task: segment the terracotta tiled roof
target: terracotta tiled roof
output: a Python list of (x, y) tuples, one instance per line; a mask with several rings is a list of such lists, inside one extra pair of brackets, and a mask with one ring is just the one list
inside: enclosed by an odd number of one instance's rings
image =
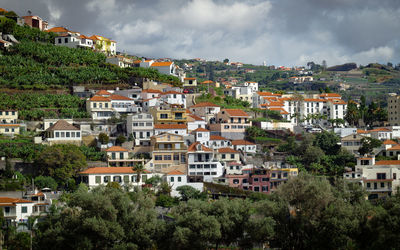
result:
[(227, 140), (227, 139), (221, 136), (217, 135), (211, 135), (210, 138), (210, 140)]
[(142, 90), (142, 93), (156, 93), (161, 94), (162, 92), (162, 91), (154, 89), (146, 89)]
[(133, 101), (133, 99), (131, 99), (131, 98), (119, 95), (111, 95), (109, 98), (112, 100), (129, 100)]
[(210, 132), (210, 131), (201, 127), (199, 128), (198, 128), (192, 131), (195, 132)]
[(153, 62), (155, 63), (151, 64), (151, 67), (161, 67), (168, 66), (172, 65), (173, 62)]
[(389, 151), (400, 151), (400, 145), (394, 145), (396, 146), (392, 146), (392, 147), (387, 150)]
[(391, 132), (391, 130), (387, 128), (378, 128), (376, 129), (370, 130), (367, 132)]
[(343, 100), (339, 99), (330, 99), (329, 101), (333, 103), (334, 104), (336, 104), (343, 105), (348, 103)]
[[(132, 167), (92, 167), (94, 168), (89, 168), (79, 173), (82, 174), (130, 174), (135, 173), (137, 172), (133, 171)], [(144, 172), (148, 173), (150, 172), (146, 171)]]
[(239, 152), (231, 148), (227, 147), (224, 148), (222, 148), (218, 149), (218, 153), (237, 153)]
[(8, 204), (25, 203), (32, 203), (32, 201), (16, 198), (2, 197), (1, 197), (0, 198), (0, 206), (5, 203)]
[(198, 116), (193, 114), (189, 114), (188, 116), (189, 116), (195, 120), (198, 121), (204, 121), (204, 119), (202, 119), (202, 118)]
[(192, 77), (186, 77), (188, 78), (184, 78), (184, 80), (196, 80), (196, 78)]
[(102, 101), (109, 102), (110, 100), (109, 98), (101, 96), (96, 95), (94, 96), (88, 100), (92, 101)]
[(127, 152), (128, 150), (119, 146), (113, 146), (109, 148), (105, 151), (108, 152)]
[(368, 134), (368, 131), (359, 129), (357, 129), (357, 134)]
[(281, 102), (270, 102), (270, 103), (266, 105), (268, 106), (283, 106), (285, 105)]
[(47, 131), (64, 130), (79, 130), (78, 128), (69, 123), (64, 120), (58, 120), (57, 122), (47, 129)]
[(210, 80), (209, 80), (207, 80), (200, 83), (205, 84), (209, 84), (214, 82)]
[(225, 111), (229, 116), (236, 117), (250, 117), (246, 112), (240, 109), (224, 109), (221, 111)]
[[(213, 151), (199, 142), (196, 142), (192, 144), (188, 147), (188, 152), (195, 152), (200, 151), (211, 152)], [(197, 149), (197, 145), (200, 145), (201, 146), (201, 150), (199, 150)]]
[(154, 129), (187, 129), (187, 125), (183, 124), (155, 124), (154, 127)]
[(390, 140), (386, 140), (382, 143), (385, 145), (396, 145), (399, 143), (394, 142), (396, 141)]
[(175, 170), (168, 172), (167, 175), (185, 175), (185, 174), (177, 170)]
[(107, 96), (111, 95), (111, 93), (105, 90), (100, 90), (95, 94), (98, 95), (109, 95)]
[(0, 124), (0, 127), (18, 127), (21, 125), (19, 124)]
[(202, 102), (197, 104), (196, 104), (192, 106), (191, 107), (191, 108), (204, 107), (220, 107), (220, 106), (210, 102)]
[(400, 165), (400, 160), (381, 160), (383, 161), (379, 161), (374, 164), (376, 165)]
[(287, 111), (282, 108), (275, 108), (271, 107), (273, 108), (269, 108), (269, 110), (278, 111), (281, 113), (279, 114), (289, 114)]
[(257, 145), (253, 143), (245, 140), (232, 140), (232, 145)]
[(275, 96), (277, 95), (282, 96), (279, 94), (275, 94), (271, 92), (263, 92), (259, 91), (256, 93), (260, 96)]
[(48, 32), (52, 32), (57, 33), (70, 32), (69, 30), (63, 27), (54, 27), (45, 31)]

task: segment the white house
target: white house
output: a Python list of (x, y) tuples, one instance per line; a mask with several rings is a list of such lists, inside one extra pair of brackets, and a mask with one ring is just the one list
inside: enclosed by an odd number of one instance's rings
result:
[(195, 135), (195, 141), (198, 142), (199, 142), (204, 145), (208, 145), (208, 144), (210, 140), (210, 131), (206, 129), (202, 128), (197, 128), (197, 129), (192, 131), (191, 133)]
[(137, 181), (137, 176), (136, 172), (132, 170), (132, 167), (92, 167), (80, 172), (79, 173), (80, 179), (83, 183), (87, 184), (89, 188), (93, 188), (102, 185), (106, 185), (111, 182), (117, 182), (122, 186), (135, 187), (133, 186), (143, 185), (147, 179), (152, 177), (151, 173), (147, 171), (141, 174), (141, 178), (139, 184)]
[(166, 91), (168, 92), (161, 93), (161, 98), (159, 99), (169, 104), (174, 104), (183, 105), (184, 108), (186, 108), (186, 95), (182, 93), (175, 91)]
[(120, 95), (115, 95), (113, 94), (108, 97), (111, 101), (111, 105), (114, 110), (119, 113), (136, 113), (141, 112), (141, 107), (139, 107), (135, 104), (135, 100), (134, 100), (131, 98)]
[(172, 75), (177, 76), (176, 69), (174, 62), (155, 62), (151, 64), (150, 67), (158, 70), (160, 74)]
[(203, 103), (198, 103), (194, 105), (189, 108), (191, 112), (192, 112), (198, 116), (205, 119), (208, 123), (209, 122), (211, 118), (215, 118), (215, 117), (220, 111), (220, 106), (217, 105), (209, 102), (201, 102)]
[(63, 46), (71, 48), (92, 48), (94, 43), (93, 44), (93, 40), (86, 36), (73, 33), (66, 33), (68, 34), (63, 34), (56, 37), (55, 38), (55, 45), (58, 46)]
[(212, 181), (214, 177), (219, 177), (223, 175), (224, 168), (220, 162), (214, 159), (214, 155), (212, 150), (198, 142), (196, 142), (189, 146), (188, 151), (188, 171), (189, 175), (194, 176), (202, 176), (204, 181), (208, 182)]
[(5, 220), (10, 222), (12, 223), (27, 222), (28, 218), (33, 214), (33, 209), (34, 203), (31, 201), (22, 199), (5, 197), (0, 197), (0, 205), (3, 209), (4, 216)]
[(183, 124), (155, 124), (154, 127), (154, 135), (158, 135), (164, 133), (176, 134), (179, 135), (186, 136), (188, 135), (187, 130), (187, 125)]
[(200, 191), (203, 191), (204, 186), (202, 182), (188, 182), (187, 179), (187, 175), (179, 171), (175, 170), (168, 172), (167, 174), (163, 176), (163, 180), (167, 182), (172, 188), (171, 196), (175, 197), (179, 197), (180, 195), (178, 191), (176, 189), (181, 186), (190, 186)]
[(249, 87), (250, 87), (253, 93), (258, 91), (259, 88), (257, 87), (259, 87), (257, 82), (246, 82), (245, 81), (244, 86)]
[(207, 124), (207, 122), (205, 120), (198, 116), (193, 114), (189, 114), (187, 117), (187, 121), (188, 131), (190, 132), (197, 129), (198, 128), (205, 128)]
[(216, 135), (212, 135), (210, 136), (210, 140), (207, 145), (207, 146), (213, 149), (217, 149), (227, 147), (231, 147), (231, 145), (232, 145), (230, 140), (221, 136)]
[(154, 121), (152, 115), (147, 113), (141, 113), (137, 114), (129, 114), (127, 117), (127, 132), (128, 136), (131, 135), (134, 137), (136, 146), (140, 145), (145, 146), (150, 146), (150, 139), (154, 134)]
[(82, 134), (80, 128), (78, 128), (67, 122), (63, 120), (60, 120), (47, 129), (45, 134), (46, 140), (50, 145), (57, 144), (73, 144), (78, 145), (80, 146), (82, 142)]
[(255, 154), (256, 152), (256, 144), (253, 143), (245, 140), (232, 140), (232, 142), (231, 142), (234, 149), (238, 151), (241, 151), (246, 154)]

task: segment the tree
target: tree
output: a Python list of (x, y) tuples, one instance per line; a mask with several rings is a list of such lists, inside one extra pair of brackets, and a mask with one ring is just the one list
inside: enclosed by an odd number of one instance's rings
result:
[(109, 142), (109, 136), (105, 133), (100, 133), (98, 137), (99, 142), (102, 144), (108, 144)]
[(145, 171), (145, 168), (143, 164), (139, 163), (136, 163), (132, 169), (136, 172), (137, 178), (136, 177), (137, 185), (139, 190), (141, 189), (141, 185), (139, 185), (141, 178), (142, 173), (146, 172)]
[(363, 137), (365, 138), (361, 139), (361, 144), (362, 144), (358, 151), (359, 151), (360, 155), (370, 154), (372, 153), (374, 148), (380, 147), (382, 144), (383, 143), (379, 140), (374, 138), (368, 137)]
[(227, 58), (223, 60), (224, 63), (228, 63), (229, 61), (229, 59)]
[(203, 193), (191, 186), (187, 185), (184, 185), (177, 188), (176, 189), (179, 193), (183, 201), (187, 201), (191, 199), (204, 199), (205, 197)]
[(35, 161), (35, 165), (39, 167), (39, 174), (49, 176), (55, 179), (60, 186), (64, 186), (67, 180), (75, 176), (76, 174), (87, 166), (85, 157), (81, 151), (78, 146), (67, 144), (60, 144), (47, 147), (43, 150)]
[(121, 145), (123, 144), (121, 143), (123, 143), (127, 140), (125, 136), (121, 135), (119, 135), (116, 139), (116, 144)]
[(16, 22), (13, 20), (8, 18), (2, 17), (0, 17), (0, 32), (2, 32), (4, 34), (12, 34), (14, 30), (15, 25), (16, 27)]
[(349, 101), (347, 107), (347, 111), (345, 116), (345, 120), (351, 125), (354, 126), (354, 125), (358, 126), (358, 121), (360, 117), (360, 113), (358, 107), (357, 109), (357, 105), (354, 101), (350, 100)]
[(328, 132), (324, 131), (324, 132), (317, 134), (316, 135), (314, 140), (313, 145), (318, 147), (323, 150), (325, 154), (334, 155), (338, 154), (337, 153), (340, 149), (340, 145), (337, 144), (340, 142), (340, 139), (336, 134), (332, 132)]
[(39, 188), (40, 189), (46, 188), (50, 188), (52, 190), (56, 190), (58, 185), (57, 183), (52, 177), (48, 176), (37, 176), (34, 180), (35, 186)]

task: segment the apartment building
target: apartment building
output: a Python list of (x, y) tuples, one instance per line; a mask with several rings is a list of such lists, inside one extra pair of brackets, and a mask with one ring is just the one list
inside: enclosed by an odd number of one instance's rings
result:
[(154, 119), (154, 123), (157, 124), (186, 124), (187, 122), (187, 116), (186, 109), (181, 105), (162, 105), (157, 107), (153, 107), (149, 109), (149, 113), (151, 113)]
[(209, 127), (213, 135), (217, 135), (233, 140), (244, 139), (245, 135), (245, 130), (253, 125), (250, 120), (251, 116), (244, 111), (239, 109), (223, 109), (217, 114), (216, 118), (211, 120)]
[(9, 136), (13, 136), (20, 133), (20, 125), (18, 122), (18, 111), (14, 110), (2, 110), (4, 111), (0, 111), (0, 134), (6, 135)]
[(152, 115), (147, 113), (140, 113), (138, 114), (128, 114), (127, 119), (127, 132), (128, 136), (132, 135), (135, 141), (135, 145), (138, 146), (138, 145), (145, 146), (150, 146), (150, 140), (152, 135), (153, 137), (154, 133), (154, 124)]
[(387, 100), (388, 106), (387, 104), (388, 117), (388, 121), (391, 126), (399, 126), (400, 124), (400, 96), (395, 93), (389, 93)]

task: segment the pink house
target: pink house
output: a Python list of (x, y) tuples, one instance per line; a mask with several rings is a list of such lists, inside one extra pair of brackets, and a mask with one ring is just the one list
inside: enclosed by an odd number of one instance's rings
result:
[(24, 23), (33, 28), (37, 28), (41, 30), (42, 31), (47, 29), (48, 27), (48, 22), (43, 20), (38, 16), (24, 16), (23, 15)]
[(250, 190), (256, 192), (269, 193), (271, 192), (270, 183), (270, 173), (268, 170), (262, 169), (257, 169), (253, 171), (251, 172), (253, 173), (246, 173), (239, 175), (226, 175), (228, 182), (229, 187), (233, 187), (238, 188), (245, 190)]

